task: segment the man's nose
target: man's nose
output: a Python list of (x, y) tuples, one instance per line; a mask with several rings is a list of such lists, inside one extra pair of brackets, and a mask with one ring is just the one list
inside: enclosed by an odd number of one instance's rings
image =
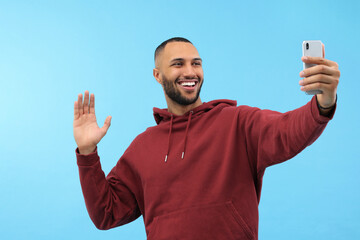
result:
[(186, 64), (185, 68), (183, 73), (184, 77), (189, 78), (195, 78), (197, 76), (195, 71), (192, 65), (193, 64)]

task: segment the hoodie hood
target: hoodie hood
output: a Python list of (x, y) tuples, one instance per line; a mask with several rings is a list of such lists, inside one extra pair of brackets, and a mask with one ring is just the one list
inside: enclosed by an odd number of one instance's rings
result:
[(203, 104), (193, 109), (181, 116), (177, 115), (171, 113), (166, 109), (153, 108), (154, 112), (154, 116), (155, 120), (158, 125), (163, 124), (169, 122), (169, 129), (167, 147), (167, 151), (165, 155), (165, 163), (167, 163), (171, 145), (171, 139), (173, 124), (176, 123), (187, 121), (186, 127), (184, 135), (183, 146), (183, 150), (181, 154), (181, 159), (184, 159), (186, 148), (187, 139), (192, 117), (195, 117), (207, 112), (217, 107), (221, 107), (221, 108), (229, 106), (236, 106), (237, 102), (232, 100), (215, 100)]
[(217, 106), (221, 105), (230, 106), (236, 106), (237, 102), (233, 100), (222, 99), (220, 100), (214, 100), (209, 102), (205, 102), (201, 105), (195, 108), (181, 116), (173, 114), (169, 112), (168, 113), (168, 109), (161, 109), (154, 107), (153, 110), (154, 119), (158, 125), (165, 122), (170, 121), (173, 115), (174, 121), (183, 121), (188, 119), (188, 115), (192, 112), (192, 116), (196, 116), (206, 112), (209, 111)]

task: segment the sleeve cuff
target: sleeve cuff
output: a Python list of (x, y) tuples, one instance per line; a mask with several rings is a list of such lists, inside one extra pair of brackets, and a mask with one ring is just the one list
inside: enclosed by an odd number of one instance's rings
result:
[(312, 97), (311, 104), (311, 112), (313, 117), (317, 122), (323, 124), (321, 123), (326, 123), (330, 121), (333, 117), (334, 116), (337, 105), (337, 101), (335, 104), (332, 110), (332, 111), (329, 116), (324, 116), (320, 114), (320, 110), (319, 109), (317, 100), (316, 95)]
[(76, 153), (77, 162), (78, 166), (91, 166), (97, 163), (100, 159), (98, 155), (97, 148), (97, 146), (95, 150), (95, 151), (91, 153), (86, 155), (82, 154), (79, 153), (79, 149), (77, 147), (75, 151)]

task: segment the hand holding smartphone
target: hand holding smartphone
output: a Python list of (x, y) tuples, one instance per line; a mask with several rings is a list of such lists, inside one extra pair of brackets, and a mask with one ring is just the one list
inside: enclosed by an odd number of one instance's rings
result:
[[(324, 57), (323, 55), (322, 46), (322, 42), (319, 40), (310, 40), (308, 41), (303, 41), (302, 48), (303, 52), (303, 56), (318, 57)], [(306, 94), (311, 95), (320, 94), (323, 92), (320, 90), (313, 90), (311, 91), (307, 91)], [(315, 66), (315, 64), (311, 64), (303, 63), (303, 68), (306, 69)]]

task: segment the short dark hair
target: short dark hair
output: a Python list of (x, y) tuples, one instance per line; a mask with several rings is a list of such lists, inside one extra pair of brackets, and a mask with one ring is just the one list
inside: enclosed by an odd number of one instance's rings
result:
[(191, 44), (193, 43), (188, 40), (188, 39), (181, 37), (174, 37), (172, 38), (171, 38), (161, 43), (156, 49), (154, 55), (154, 59), (155, 61), (157, 57), (160, 53), (165, 47), (169, 42), (186, 42)]

